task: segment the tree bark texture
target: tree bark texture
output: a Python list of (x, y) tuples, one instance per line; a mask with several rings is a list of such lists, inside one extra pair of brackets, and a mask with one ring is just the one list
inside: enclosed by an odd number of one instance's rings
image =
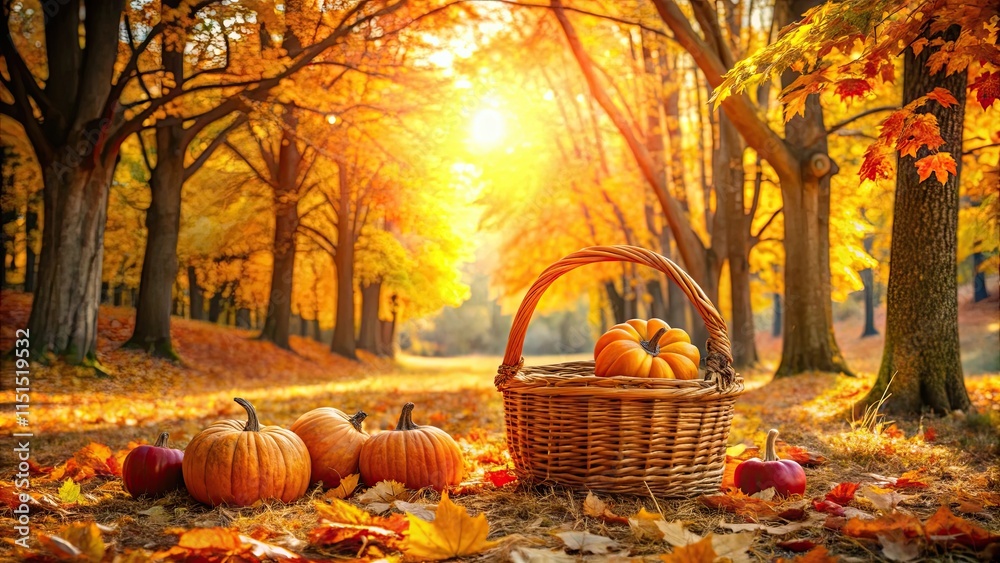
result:
[[(970, 400), (964, 384), (959, 345), (957, 283), (957, 235), (963, 125), (966, 94), (966, 73), (958, 72), (947, 77), (943, 71), (932, 76), (926, 66), (927, 59), (940, 48), (931, 44), (916, 57), (910, 48), (904, 53), (903, 105), (939, 87), (946, 88), (959, 102), (948, 108), (932, 101), (918, 111), (936, 116), (945, 143), (939, 150), (956, 156), (957, 172), (942, 185), (934, 175), (921, 183), (915, 165), (916, 160), (930, 154), (926, 147), (919, 150), (916, 157), (904, 156), (898, 157), (887, 299), (886, 334), (882, 362), (876, 383), (862, 404), (876, 403), (888, 386), (890, 395), (884, 406), (885, 412), (916, 414), (928, 409), (941, 414), (970, 408)], [(943, 33), (945, 41), (958, 39), (959, 28), (954, 26)]]
[(189, 293), (189, 318), (193, 320), (204, 320), (204, 298), (203, 291), (197, 279), (197, 272), (194, 266), (188, 265), (187, 270)]
[(337, 304), (335, 326), (331, 348), (332, 352), (350, 359), (356, 359), (354, 284), (354, 235), (351, 218), (351, 194), (347, 171), (344, 165), (339, 164), (339, 207), (337, 211), (337, 247), (334, 259), (335, 273), (337, 280)]
[(379, 312), (381, 288), (381, 281), (361, 286), (361, 320), (357, 348), (376, 354), (381, 356), (381, 338), (379, 318)]

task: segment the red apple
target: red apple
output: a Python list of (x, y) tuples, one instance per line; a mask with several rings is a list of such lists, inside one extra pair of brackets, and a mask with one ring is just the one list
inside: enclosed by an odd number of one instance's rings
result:
[(154, 445), (144, 445), (136, 447), (127, 455), (123, 464), (122, 473), (124, 487), (129, 494), (134, 497), (145, 495), (152, 497), (160, 497), (170, 491), (180, 488), (183, 483), (182, 471), (183, 451), (166, 447), (169, 433), (163, 432)]
[(802, 466), (792, 460), (780, 460), (775, 453), (775, 443), (779, 433), (777, 429), (770, 429), (767, 438), (764, 459), (754, 458), (740, 463), (735, 469), (734, 480), (737, 487), (744, 493), (750, 495), (773, 487), (779, 496), (799, 495), (804, 494), (806, 486), (806, 476)]

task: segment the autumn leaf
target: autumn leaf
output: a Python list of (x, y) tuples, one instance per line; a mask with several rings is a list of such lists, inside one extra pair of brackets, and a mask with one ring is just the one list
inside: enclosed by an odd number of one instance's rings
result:
[(629, 524), (629, 519), (618, 515), (608, 508), (605, 502), (589, 491), (584, 501), (583, 507), (583, 511), (585, 515), (593, 517), (609, 523), (620, 524)]
[(437, 508), (437, 505), (414, 503), (398, 500), (393, 502), (393, 507), (407, 514), (411, 514), (424, 520), (429, 522), (435, 520), (435, 512)]
[(688, 524), (679, 520), (670, 522), (660, 520), (655, 523), (660, 532), (662, 539), (671, 545), (676, 547), (685, 546), (699, 541), (703, 538), (695, 533), (688, 530)]
[(101, 533), (96, 523), (92, 522), (79, 522), (70, 524), (61, 529), (58, 535), (39, 534), (38, 539), (44, 548), (59, 560), (68, 561), (87, 561), (97, 563), (105, 557), (106, 547), (101, 537)]
[(949, 173), (957, 176), (957, 165), (954, 159), (949, 152), (938, 152), (917, 160), (915, 164), (919, 177), (920, 182), (927, 180), (933, 173), (939, 183), (944, 184), (947, 182)]
[(975, 524), (953, 514), (947, 506), (941, 506), (935, 514), (929, 518), (924, 527), (927, 538), (932, 541), (939, 541), (947, 544), (956, 543), (975, 549), (981, 549), (992, 543), (1000, 542), (1000, 535), (994, 534)]
[(597, 555), (606, 555), (612, 550), (618, 548), (618, 543), (609, 538), (584, 531), (570, 531), (554, 534), (560, 538), (568, 549)]
[(915, 560), (920, 557), (922, 551), (920, 544), (911, 540), (898, 530), (895, 530), (890, 533), (883, 534), (879, 534), (877, 538), (882, 548), (883, 555), (890, 561), (895, 561), (906, 562)]
[(338, 486), (327, 491), (323, 495), (325, 499), (345, 499), (351, 496), (356, 488), (357, 488), (360, 476), (359, 474), (351, 474), (341, 479)]
[(429, 522), (410, 514), (406, 516), (409, 521), (409, 531), (404, 549), (405, 554), (409, 558), (424, 561), (435, 561), (479, 553), (491, 547), (496, 543), (488, 540), (489, 526), (485, 514), (480, 514), (474, 517), (469, 516), (466, 509), (453, 503), (445, 491), (438, 506), (434, 522)]
[(324, 546), (335, 546), (340, 549), (355, 549), (359, 546), (377, 545), (390, 549), (397, 549), (402, 545), (405, 533), (408, 528), (408, 521), (403, 515), (395, 514), (389, 517), (373, 515), (342, 500), (332, 499), (332, 503), (316, 502), (314, 506), (319, 516), (319, 523), (309, 534), (309, 541), (315, 545)]
[(925, 95), (928, 99), (936, 101), (941, 105), (946, 108), (959, 104), (957, 100), (951, 92), (944, 88), (940, 87), (936, 87), (931, 92)]
[(789, 540), (777, 542), (777, 547), (798, 553), (803, 553), (814, 549), (818, 544), (814, 541), (810, 539), (798, 539), (794, 540)]
[(59, 497), (62, 502), (69, 504), (77, 502), (80, 496), (81, 489), (79, 484), (75, 483), (71, 478), (64, 481), (63, 485), (58, 490)]
[(739, 523), (733, 524), (722, 521), (719, 523), (719, 527), (729, 530), (739, 532), (746, 532), (763, 531), (771, 535), (784, 535), (812, 527), (816, 525), (826, 518), (820, 515), (815, 515), (808, 520), (797, 522), (793, 522), (781, 525), (773, 526), (760, 523)]
[(225, 528), (216, 527), (212, 528), (196, 528), (183, 532), (178, 539), (177, 547), (183, 548), (190, 551), (207, 550), (229, 552), (240, 551), (243, 547), (243, 543), (238, 532)]
[(887, 534), (898, 531), (908, 538), (914, 538), (923, 535), (923, 528), (919, 520), (914, 516), (898, 512), (894, 512), (875, 519), (865, 520), (858, 518), (850, 518), (841, 530), (846, 536), (876, 539), (879, 534)]
[(772, 503), (761, 499), (750, 497), (738, 491), (734, 493), (699, 497), (699, 501), (707, 507), (734, 513), (751, 520), (757, 520), (776, 517), (777, 513)]
[(984, 110), (989, 109), (997, 99), (1000, 99), (1000, 71), (996, 72), (991, 72), (987, 71), (982, 73), (973, 83), (969, 85), (969, 90), (976, 93), (976, 99)]
[(859, 483), (843, 482), (834, 487), (830, 492), (825, 495), (825, 499), (840, 505), (846, 505), (852, 501), (859, 486)]
[(923, 437), (925, 442), (934, 442), (937, 436), (936, 431), (933, 427), (929, 427), (923, 432)]
[(824, 546), (817, 546), (800, 556), (790, 559), (779, 558), (776, 563), (838, 563), (839, 558), (830, 554)]
[(893, 490), (869, 485), (867, 485), (861, 489), (860, 496), (870, 501), (878, 509), (884, 511), (889, 511), (893, 510), (901, 503), (905, 501), (909, 498)]
[(826, 463), (827, 459), (822, 455), (798, 446), (793, 446), (779, 442), (776, 448), (776, 452), (779, 458), (784, 459), (792, 459), (804, 467), (813, 467)]
[(713, 563), (717, 556), (710, 537), (706, 537), (700, 541), (689, 545), (675, 548), (672, 553), (659, 556), (662, 561), (670, 563)]
[(835, 94), (848, 104), (854, 97), (863, 97), (871, 91), (872, 87), (868, 80), (855, 78), (846, 78), (837, 81), (835, 84)]
[(660, 523), (665, 521), (659, 513), (649, 513), (643, 506), (640, 511), (626, 519), (625, 520), (631, 529), (636, 538), (641, 539), (662, 539), (662, 533), (658, 527)]
[(832, 501), (818, 498), (812, 501), (814, 509), (820, 512), (837, 516), (843, 516), (845, 513), (844, 507)]
[(409, 495), (404, 485), (396, 481), (388, 480), (386, 481), (381, 481), (368, 489), (357, 498), (357, 501), (363, 504), (381, 503), (390, 504), (394, 501), (407, 499)]

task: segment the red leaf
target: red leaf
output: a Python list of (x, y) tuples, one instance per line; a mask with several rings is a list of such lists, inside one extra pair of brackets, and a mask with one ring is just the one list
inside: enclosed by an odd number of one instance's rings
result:
[(700, 501), (707, 507), (734, 513), (754, 521), (769, 518), (775, 518), (777, 514), (772, 503), (746, 495), (741, 492), (737, 491), (730, 494), (724, 494), (698, 497)]
[(928, 98), (936, 101), (946, 108), (958, 104), (958, 102), (951, 92), (944, 88), (937, 87), (925, 96)]
[(838, 80), (835, 84), (835, 93), (845, 102), (850, 102), (852, 98), (859, 97), (863, 97), (873, 89), (871, 85), (866, 79), (850, 78)]
[(823, 546), (816, 546), (805, 554), (790, 560), (779, 558), (777, 563), (835, 563), (840, 560), (838, 557), (830, 555), (827, 549)]
[(934, 428), (928, 427), (924, 433), (924, 442), (932, 442), (936, 440), (936, 432)]
[(825, 457), (815, 452), (810, 451), (798, 446), (792, 446), (785, 444), (779, 442), (776, 448), (778, 457), (784, 459), (792, 459), (804, 467), (811, 467), (821, 465), (827, 462)]
[(957, 175), (957, 165), (954, 159), (949, 152), (938, 152), (920, 159), (915, 163), (921, 183), (934, 174), (938, 182), (943, 185), (947, 182), (949, 174)]
[[(892, 424), (886, 428), (882, 432), (882, 434), (890, 438), (904, 438), (905, 436), (904, 432), (898, 428), (895, 424)], [(915, 156), (915, 153), (910, 156)]]
[(866, 150), (859, 174), (862, 180), (867, 180), (876, 181), (889, 178), (893, 169), (891, 161), (887, 156), (887, 152), (882, 144), (875, 142), (870, 145)]
[(841, 505), (846, 505), (852, 501), (859, 486), (859, 483), (843, 482), (834, 487), (830, 492), (825, 495), (825, 500)]
[(914, 516), (898, 512), (893, 512), (879, 518), (868, 520), (863, 520), (859, 518), (853, 518), (847, 521), (841, 532), (847, 536), (872, 539), (877, 539), (878, 535), (897, 532), (908, 538), (914, 538), (923, 535), (923, 528), (919, 520)]
[(816, 498), (812, 501), (814, 509), (820, 512), (836, 516), (843, 516), (845, 512), (844, 508), (838, 503), (828, 500)]
[(776, 544), (780, 547), (795, 552), (800, 553), (809, 551), (819, 545), (809, 539), (799, 539), (797, 540), (791, 540), (779, 542)]
[(998, 99), (1000, 99), (1000, 72), (984, 72), (978, 77), (976, 81), (969, 86), (970, 91), (976, 92), (976, 98), (984, 110), (989, 108)]
[(517, 476), (510, 470), (505, 469), (501, 470), (488, 471), (483, 476), (495, 487), (499, 488), (503, 486), (517, 481)]

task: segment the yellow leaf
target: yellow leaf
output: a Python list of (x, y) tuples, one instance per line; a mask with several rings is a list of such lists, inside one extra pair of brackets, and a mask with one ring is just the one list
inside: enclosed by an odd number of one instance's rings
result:
[(324, 495), (324, 499), (345, 499), (351, 496), (358, 485), (359, 479), (359, 474), (351, 474), (341, 479), (339, 486), (328, 490)]
[(678, 521), (668, 522), (661, 521), (656, 523), (663, 540), (675, 547), (681, 547), (701, 541), (702, 537), (687, 529), (687, 524), (679, 520)]
[(104, 557), (106, 549), (100, 531), (95, 522), (71, 523), (63, 529), (58, 536), (39, 535), (39, 541), (52, 555), (61, 560), (88, 561), (96, 563), (101, 561)]
[(670, 563), (712, 563), (716, 560), (717, 555), (713, 547), (711, 536), (709, 536), (696, 543), (685, 546), (675, 548), (673, 552), (669, 554), (660, 555), (662, 561)]
[(415, 560), (432, 561), (448, 559), (455, 557), (479, 553), (493, 546), (495, 542), (488, 541), (489, 525), (484, 514), (472, 518), (464, 508), (454, 504), (445, 492), (437, 508), (435, 521), (428, 522), (414, 515), (406, 514), (410, 524), (405, 550), (407, 557)]
[(357, 499), (361, 504), (384, 503), (390, 504), (396, 500), (406, 500), (409, 496), (404, 485), (395, 481), (387, 480), (389, 481), (381, 481), (363, 493)]
[(75, 483), (72, 478), (68, 478), (58, 490), (59, 497), (61, 501), (68, 504), (77, 502), (79, 498), (81, 489), (79, 484)]
[(662, 539), (662, 534), (658, 526), (663, 520), (661, 515), (657, 513), (649, 513), (643, 506), (638, 513), (628, 518), (628, 523), (637, 539)]

